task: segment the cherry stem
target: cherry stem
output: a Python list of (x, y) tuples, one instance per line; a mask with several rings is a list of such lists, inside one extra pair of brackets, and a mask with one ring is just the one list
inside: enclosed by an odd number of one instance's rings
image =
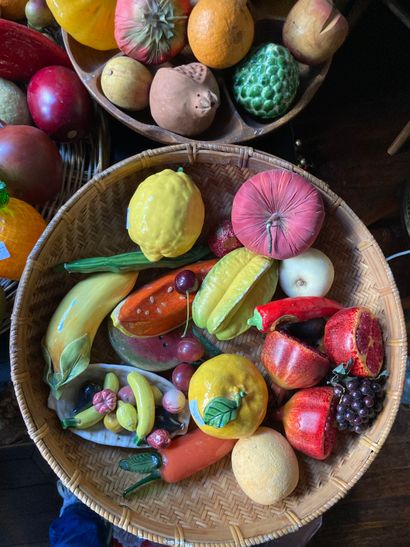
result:
[(188, 328), (190, 317), (190, 310), (189, 293), (187, 290), (186, 292), (187, 310), (185, 326), (184, 330), (181, 336), (181, 338), (184, 338), (186, 336)]

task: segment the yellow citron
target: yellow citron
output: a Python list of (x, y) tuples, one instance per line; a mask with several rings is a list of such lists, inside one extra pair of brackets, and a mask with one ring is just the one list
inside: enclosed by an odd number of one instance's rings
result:
[(76, 40), (82, 44), (98, 50), (105, 50), (116, 49), (117, 46), (114, 35), (114, 18), (115, 14), (116, 0), (46, 0), (47, 4), (55, 19), (62, 28)]
[[(249, 437), (259, 426), (265, 417), (268, 399), (268, 390), (264, 378), (255, 365), (248, 359), (240, 355), (228, 354), (222, 354), (203, 363), (193, 375), (190, 382), (188, 395), (190, 412), (198, 427), (205, 433), (214, 437), (231, 439)], [(224, 425), (218, 427), (215, 422), (227, 421)], [(209, 416), (214, 416), (211, 422)]]
[(131, 239), (140, 246), (143, 253), (151, 261), (157, 261), (164, 257), (177, 257), (190, 250), (200, 235), (204, 223), (205, 209), (201, 194), (199, 189), (188, 175), (181, 171), (176, 172), (168, 168), (147, 178), (139, 184), (129, 204), (128, 217), (128, 232)]

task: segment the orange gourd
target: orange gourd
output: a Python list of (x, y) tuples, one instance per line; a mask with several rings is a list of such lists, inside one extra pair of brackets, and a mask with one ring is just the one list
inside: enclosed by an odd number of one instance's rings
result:
[(38, 239), (46, 227), (46, 223), (40, 214), (30, 205), (23, 201), (16, 198), (10, 198), (6, 186), (4, 182), (0, 182), (0, 277), (7, 278), (13, 280), (19, 280), (23, 271), (27, 258)]
[(245, 0), (200, 0), (193, 9), (188, 21), (188, 41), (194, 55), (198, 61), (209, 67), (217, 69), (223, 69), (233, 66), (245, 57), (251, 47), (254, 36), (254, 22)]
[(60, 26), (77, 41), (82, 44), (98, 50), (104, 50), (116, 49), (117, 45), (114, 36), (114, 17), (116, 4), (116, 0), (46, 0), (48, 6), (54, 17)]

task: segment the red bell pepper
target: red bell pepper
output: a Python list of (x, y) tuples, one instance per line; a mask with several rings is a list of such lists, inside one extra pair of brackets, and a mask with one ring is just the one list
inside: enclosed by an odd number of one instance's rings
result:
[(35, 72), (43, 68), (52, 65), (59, 65), (71, 68), (72, 66), (68, 56), (65, 51), (49, 38), (37, 31), (29, 28), (24, 25), (0, 18), (0, 77), (10, 80), (20, 82), (28, 82)]
[(264, 333), (275, 330), (279, 324), (301, 322), (313, 319), (332, 316), (344, 306), (332, 300), (322, 297), (315, 297), (305, 296), (301, 297), (286, 298), (270, 302), (264, 305), (258, 306), (255, 308), (253, 316), (248, 320), (248, 324), (257, 328)]

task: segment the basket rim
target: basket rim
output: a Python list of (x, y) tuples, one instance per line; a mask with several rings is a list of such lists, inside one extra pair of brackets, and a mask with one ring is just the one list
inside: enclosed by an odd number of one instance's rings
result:
[[(170, 544), (170, 535), (131, 523), (133, 511), (124, 506), (120, 517), (118, 513), (118, 506), (105, 495), (103, 500), (95, 501), (87, 491), (80, 488), (81, 477), (78, 469), (70, 476), (59, 462), (55, 459), (46, 439), (49, 429), (46, 421), (38, 424), (31, 412), (24, 389), (30, 391), (29, 374), (20, 362), (21, 351), (18, 342), (24, 335), (24, 319), (19, 316), (25, 305), (25, 289), (36, 266), (36, 262), (55, 227), (63, 218), (66, 212), (91, 191), (99, 193), (104, 191), (104, 185), (113, 180), (118, 169), (123, 169), (122, 177), (133, 172), (167, 163), (179, 163), (185, 158), (186, 163), (193, 164), (203, 157), (212, 156), (212, 161), (227, 164), (231, 163), (244, 168), (253, 163), (265, 165), (265, 169), (281, 167), (295, 172), (305, 177), (331, 199), (331, 209), (341, 208), (354, 224), (360, 227), (363, 238), (358, 248), (363, 252), (367, 249), (375, 250), (376, 262), (382, 269), (387, 286), (379, 289), (381, 297), (395, 315), (396, 337), (388, 342), (397, 355), (398, 375), (395, 392), (390, 395), (390, 410), (376, 441), (363, 434), (356, 449), (361, 455), (361, 464), (348, 480), (332, 477), (333, 494), (315, 510), (300, 519), (287, 507), (286, 514), (290, 523), (275, 531), (244, 538), (239, 527), (230, 525), (231, 540), (208, 540), (204, 534), (192, 534), (195, 530), (185, 529), (189, 536), (188, 543), (200, 547), (214, 547), (244, 545), (253, 545), (274, 539), (295, 531), (321, 515), (343, 497), (365, 472), (373, 461), (383, 445), (394, 423), (400, 404), (400, 396), (404, 384), (407, 350), (407, 341), (403, 310), (393, 275), (378, 244), (362, 222), (347, 204), (331, 190), (326, 183), (289, 162), (268, 153), (257, 151), (250, 147), (227, 144), (211, 144), (203, 142), (173, 145), (148, 150), (118, 162), (95, 176), (83, 186), (59, 209), (30, 254), (18, 288), (13, 311), (10, 338), (10, 358), (12, 379), (18, 403), (29, 434), (43, 457), (62, 481), (79, 499), (103, 518), (137, 536), (162, 544)], [(174, 528), (175, 543), (185, 544), (184, 531), (177, 523)]]

